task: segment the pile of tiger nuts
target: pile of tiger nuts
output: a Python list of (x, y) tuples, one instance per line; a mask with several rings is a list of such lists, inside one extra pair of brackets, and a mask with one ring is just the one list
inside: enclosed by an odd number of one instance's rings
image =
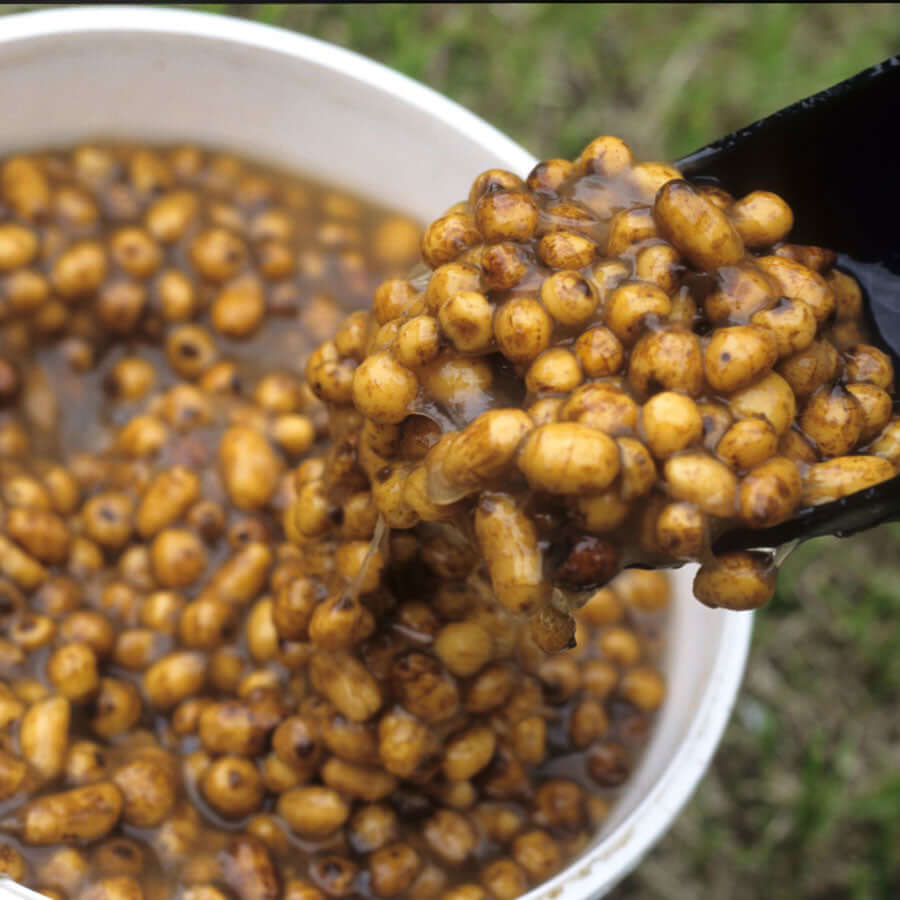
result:
[[(636, 765), (666, 691), (659, 665), (668, 599), (668, 580), (657, 572), (629, 571), (590, 592), (573, 633), (558, 607), (543, 605), (544, 632), (526, 618), (554, 545), (538, 544), (569, 501), (511, 481), (518, 444), (535, 485), (550, 483), (555, 436), (529, 443), (535, 424), (577, 398), (574, 381), (557, 391), (564, 367), (599, 378), (604, 339), (621, 357), (605, 363), (614, 377), (625, 354), (615, 334), (552, 323), (594, 321), (601, 307), (591, 267), (568, 265), (548, 288), (529, 238), (494, 240), (506, 196), (552, 208), (547, 191), (567, 166), (554, 162), (535, 171), (533, 196), (506, 173), (479, 179), (475, 218), (461, 206), (426, 233), (426, 259), (444, 268), (403, 281), (418, 258), (422, 232), (414, 223), (337, 192), (202, 149), (102, 145), (9, 158), (0, 170), (0, 872), (54, 900), (323, 900), (330, 897), (511, 900), (557, 872), (589, 843)], [(634, 492), (656, 469), (639, 436), (616, 432)], [(540, 221), (584, 223), (594, 247), (606, 228), (583, 201), (559, 201)], [(603, 455), (561, 465), (562, 487), (597, 467), (616, 468), (599, 427)], [(535, 311), (546, 325), (544, 367), (526, 361)], [(559, 253), (581, 234), (540, 228)], [(856, 351), (861, 377), (878, 361), (869, 351)], [(376, 295), (375, 314), (358, 312)]]
[(787, 243), (793, 214), (782, 197), (760, 190), (736, 200), (719, 187), (692, 185), (668, 164), (635, 162), (628, 147), (616, 137), (599, 137), (574, 161), (541, 162), (524, 180), (509, 172), (493, 169), (477, 177), (467, 198), (428, 226), (421, 248), (427, 270), (379, 286), (371, 312), (356, 312), (313, 355), (307, 367), (308, 384), (330, 409), (335, 445), (321, 472), (302, 486), (288, 525), (307, 538), (331, 534), (347, 519), (346, 498), (365, 483), (385, 524), (417, 537), (445, 570), (466, 552), (484, 562), (494, 597), (515, 616), (529, 618), (534, 640), (549, 653), (570, 645), (576, 624), (569, 612), (629, 563), (672, 565), (688, 560), (703, 561), (693, 591), (707, 605), (738, 609), (757, 608), (772, 596), (776, 576), (769, 555), (740, 552), (712, 555), (712, 541), (729, 527), (773, 527), (804, 507), (835, 499), (895, 476), (900, 465), (900, 419), (893, 416), (891, 359), (867, 340), (861, 290), (852, 277), (835, 268), (835, 252)]

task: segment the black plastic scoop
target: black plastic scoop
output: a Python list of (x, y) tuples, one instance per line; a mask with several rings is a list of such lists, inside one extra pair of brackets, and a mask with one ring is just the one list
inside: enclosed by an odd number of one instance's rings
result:
[[(875, 340), (892, 358), (896, 372), (900, 372), (900, 56), (892, 57), (828, 89), (811, 96), (727, 136), (675, 162), (689, 180), (718, 183), (736, 197), (764, 187), (784, 197), (793, 209), (796, 223), (790, 240), (840, 250), (837, 267), (855, 276), (862, 287)], [(826, 535), (845, 536), (900, 517), (900, 481), (899, 477), (821, 506), (801, 510), (789, 521), (768, 529), (736, 529), (720, 536), (714, 550), (774, 548), (790, 542)]]

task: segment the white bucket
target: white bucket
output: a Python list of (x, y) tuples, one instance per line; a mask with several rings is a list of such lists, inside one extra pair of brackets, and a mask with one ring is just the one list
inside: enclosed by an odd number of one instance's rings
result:
[[(279, 29), (206, 14), (138, 7), (100, 7), (41, 11), (0, 18), (0, 108), (3, 112), (0, 153), (116, 137), (162, 142), (192, 142), (227, 149), (328, 180), (427, 221), (467, 194), (472, 178), (487, 167), (502, 166), (524, 176), (536, 162), (529, 153), (483, 121), (428, 88), (348, 51)], [(719, 742), (737, 695), (751, 638), (752, 615), (708, 610), (691, 597), (692, 566), (673, 573), (675, 600), (667, 641), (668, 697), (642, 761), (607, 823), (583, 855), (558, 875), (528, 894), (526, 900), (585, 900), (603, 895), (628, 873), (666, 831), (699, 782)], [(0, 884), (0, 899), (40, 896), (8, 882)]]

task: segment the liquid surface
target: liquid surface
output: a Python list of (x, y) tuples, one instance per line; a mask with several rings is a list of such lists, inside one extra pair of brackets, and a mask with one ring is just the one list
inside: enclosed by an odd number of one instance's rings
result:
[[(311, 539), (298, 532), (293, 509), (310, 478), (341, 463), (341, 417), (329, 416), (303, 377), (314, 347), (333, 336), (347, 311), (368, 306), (378, 283), (407, 273), (419, 255), (420, 228), (407, 219), (330, 189), (212, 151), (115, 145), (18, 157), (0, 164), (0, 648), (0, 871), (50, 896), (70, 900), (264, 900), (332, 897), (513, 898), (552, 875), (585, 848), (636, 764), (666, 690), (658, 671), (669, 591), (663, 575), (634, 572), (597, 592), (580, 613), (576, 647), (551, 657), (535, 645), (527, 628), (494, 599), (477, 560), (453, 547), (439, 524), (414, 536), (382, 526), (368, 486), (360, 481), (330, 518), (338, 533)], [(449, 428), (466, 424), (486, 406), (467, 398), (432, 411)], [(498, 371), (491, 401), (522, 402), (514, 371)]]

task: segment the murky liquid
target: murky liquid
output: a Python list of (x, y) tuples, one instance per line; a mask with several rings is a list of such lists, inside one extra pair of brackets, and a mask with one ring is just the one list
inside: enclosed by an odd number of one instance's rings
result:
[[(118, 874), (136, 878), (135, 895), (150, 900), (345, 896), (383, 897), (373, 880), (375, 848), (363, 846), (352, 817), (375, 806), (398, 823), (386, 843), (412, 848), (418, 863), (398, 896), (426, 899), (458, 885), (478, 882), (489, 863), (516, 855), (516, 838), (538, 830), (558, 854), (545, 871), (528, 875), (523, 891), (569, 861), (586, 845), (643, 752), (655, 715), (626, 700), (618, 683), (635, 666), (655, 667), (660, 659), (666, 622), (664, 582), (652, 582), (654, 612), (643, 612), (628, 599), (640, 592), (623, 582), (604, 616), (582, 622), (579, 646), (548, 661), (528, 646), (520, 626), (494, 605), (486, 583), (477, 616), (493, 642), (489, 666), (512, 680), (503, 701), (482, 709), (472, 700), (482, 671), (454, 677), (436, 662), (434, 643), (440, 631), (467, 614), (440, 607), (436, 595), (457, 582), (436, 577), (416, 558), (390, 566), (378, 593), (364, 599), (376, 617), (373, 633), (351, 650), (376, 677), (385, 701), (375, 717), (353, 723), (311, 686), (306, 659), (318, 648), (309, 640), (281, 640), (270, 658), (255, 658), (248, 636), (250, 615), (278, 592), (274, 574), (333, 565), (334, 546), (293, 545), (283, 533), (291, 470), (330, 440), (323, 407), (301, 387), (309, 353), (334, 332), (346, 311), (367, 306), (382, 279), (407, 272), (419, 250), (415, 223), (331, 188), (221, 155), (201, 153), (196, 167), (183, 167), (184, 152), (155, 149), (143, 166), (134, 166), (136, 148), (118, 144), (101, 152), (111, 164), (96, 184), (88, 179), (77, 154), (62, 151), (34, 157), (51, 193), (48, 208), (32, 220), (10, 205), (0, 207), (0, 223), (24, 223), (40, 237), (41, 250), (28, 267), (52, 281), (59, 256), (80, 241), (108, 242), (119, 227), (144, 223), (154, 203), (176, 189), (195, 192), (200, 210), (178, 239), (164, 246), (156, 273), (139, 280), (113, 261), (104, 282), (141, 280), (147, 299), (132, 327), (111, 331), (97, 321), (98, 296), (82, 297), (61, 310), (57, 327), (43, 332), (35, 315), (20, 315), (8, 304), (9, 277), (0, 278), (0, 356), (17, 366), (25, 382), (18, 401), (0, 410), (0, 430), (21, 424), (32, 444), (24, 458), (0, 450), (0, 487), (51, 460), (83, 475), (83, 496), (114, 490), (138, 500), (154, 475), (178, 464), (197, 474), (200, 498), (225, 510), (221, 531), (204, 539), (206, 562), (201, 576), (175, 591), (185, 606), (198, 598), (225, 562), (250, 543), (265, 543), (275, 554), (270, 580), (239, 613), (222, 645), (236, 661), (243, 686), (256, 676), (262, 689), (220, 688), (210, 681), (215, 652), (206, 652), (207, 684), (171, 711), (155, 710), (147, 700), (146, 668), (182, 646), (178, 626), (156, 630), (145, 663), (129, 666), (122, 636), (133, 638), (144, 627), (145, 601), (163, 588), (147, 570), (131, 571), (128, 551), (152, 545), (133, 534), (122, 548), (105, 548), (98, 571), (74, 570), (70, 562), (46, 565), (49, 585), (71, 577), (82, 594), (75, 608), (51, 613), (58, 630), (76, 610), (101, 611), (115, 630), (115, 647), (99, 659), (100, 677), (136, 686), (144, 701), (134, 727), (109, 739), (96, 733), (97, 696), (73, 703), (67, 743), (94, 742), (102, 781), (146, 751), (166, 754), (175, 774), (176, 801), (159, 826), (139, 827), (126, 815), (101, 839), (33, 847), (22, 830), (21, 815), (33, 799), (75, 788), (80, 782), (66, 764), (61, 775), (43, 780), (32, 770), (18, 790), (0, 800), (0, 867), (13, 847), (25, 860), (24, 884), (74, 900), (86, 886)], [(255, 765), (265, 781), (263, 800), (247, 815), (227, 819), (208, 799), (194, 763), (210, 764), (223, 754), (206, 751), (196, 728), (175, 728), (174, 719), (194, 699), (276, 702), (281, 719), (303, 714), (321, 731), (322, 762), (340, 759), (376, 776), (385, 775), (378, 752), (380, 722), (404, 702), (398, 662), (420, 654), (435, 665), (458, 707), (425, 723), (436, 739), (436, 751), (383, 797), (343, 791), (351, 817), (326, 837), (314, 840), (294, 832), (275, 812), (279, 797), (289, 789), (266, 776), (265, 763), (273, 758), (270, 729)], [(290, 375), (299, 387), (293, 414), (308, 416), (316, 431), (311, 450), (292, 454), (267, 431), (285, 475), (269, 503), (250, 512), (235, 508), (223, 483), (218, 452), (223, 433), (237, 421), (259, 421), (269, 430), (279, 415), (258, 402), (259, 387), (275, 372)], [(194, 237), (213, 226), (238, 234), (249, 249), (242, 275), (260, 280), (266, 313), (252, 333), (239, 339), (217, 332), (213, 308), (222, 286), (199, 272), (190, 255)], [(201, 389), (199, 398), (175, 400), (173, 390), (204, 383), (178, 372), (162, 343), (183, 321), (167, 319), (159, 293), (160, 274), (169, 268), (187, 274), (199, 299), (189, 321), (209, 331), (219, 360), (235, 364), (228, 385)], [(48, 662), (64, 641), (58, 634), (31, 652), (19, 652), (16, 627), (47, 614), (48, 591), (27, 589), (24, 609), (1, 620), (0, 687), (29, 704), (60, 689), (48, 676)], [(522, 386), (510, 367), (496, 359), (490, 391), (462, 392), (448, 404), (425, 404), (420, 412), (445, 428), (459, 428), (491, 405), (522, 405)], [(485, 724), (497, 735), (497, 749), (488, 763), (461, 784), (441, 774), (442, 755), (450, 739)], [(155, 455), (133, 459), (121, 450), (122, 429), (141, 415), (165, 421), (168, 435)], [(155, 378), (151, 390), (134, 400), (121, 397), (116, 379), (122, 360), (148, 362)], [(242, 870), (236, 854), (242, 838), (263, 847), (279, 888), (266, 890), (262, 871)], [(95, 220), (75, 226), (58, 210), (67, 189), (85, 192), (97, 210)], [(471, 831), (471, 846), (461, 859), (450, 858), (445, 845), (459, 836), (441, 824), (440, 812), (457, 814)], [(263, 270), (268, 241), (281, 241), (293, 259), (292, 272), (272, 278)], [(294, 228), (284, 239), (256, 235), (266, 211), (283, 212)], [(575, 719), (589, 708), (605, 723), (589, 740), (574, 740)], [(17, 759), (23, 752), (16, 718), (0, 734), (0, 749)], [(590, 773), (589, 757), (602, 751), (612, 754), (602, 783)], [(78, 509), (64, 517), (73, 537), (85, 535), (85, 512)], [(320, 768), (291, 787), (326, 783)], [(538, 734), (543, 750), (530, 758), (526, 751)], [(14, 576), (0, 557), (3, 586)], [(504, 816), (518, 823), (511, 830), (495, 824)], [(357, 750), (372, 743), (375, 754)]]

